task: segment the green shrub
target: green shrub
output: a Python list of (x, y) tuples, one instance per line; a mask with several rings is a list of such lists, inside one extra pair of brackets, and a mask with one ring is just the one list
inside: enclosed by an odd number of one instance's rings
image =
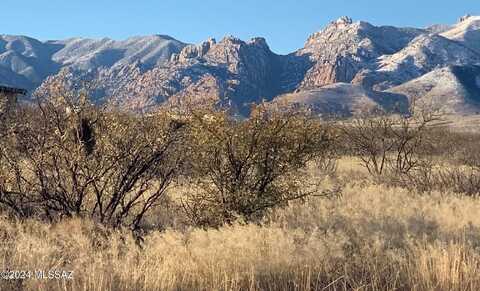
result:
[[(197, 186), (183, 200), (184, 209), (194, 224), (204, 226), (216, 226), (226, 223), (230, 223), (239, 218), (248, 221), (254, 221), (264, 215), (266, 211), (276, 206), (286, 205), (289, 201), (302, 198), (319, 190), (306, 184), (302, 171), (309, 161), (333, 159), (336, 157), (330, 154), (333, 150), (334, 133), (328, 127), (302, 113), (296, 112), (275, 112), (260, 106), (253, 111), (249, 119), (240, 121), (230, 118), (226, 113), (200, 112), (193, 113), (190, 125), (190, 134), (192, 147), (191, 168), (193, 173), (191, 183)], [(324, 163), (331, 168), (331, 164)]]

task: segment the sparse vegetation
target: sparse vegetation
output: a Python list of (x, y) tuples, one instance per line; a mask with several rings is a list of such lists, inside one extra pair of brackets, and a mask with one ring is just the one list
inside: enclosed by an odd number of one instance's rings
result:
[(89, 217), (103, 224), (114, 226), (128, 226), (137, 229), (146, 213), (157, 204), (181, 170), (182, 156), (178, 154), (178, 143), (182, 134), (182, 126), (172, 125), (173, 121), (165, 115), (159, 114), (155, 116), (138, 118), (124, 114), (103, 112), (94, 108), (80, 97), (78, 102), (62, 99), (42, 100), (33, 108), (26, 108), (18, 113), (17, 122), (11, 124), (8, 137), (1, 140), (1, 153), (0, 204), (7, 209), (9, 214), (22, 218), (30, 218), (34, 217), (54, 221), (63, 217)]
[(225, 112), (202, 109), (180, 116), (167, 111), (141, 116), (102, 110), (91, 105), (85, 95), (61, 95), (41, 100), (34, 106), (19, 108), (10, 122), (3, 124), (6, 134), (0, 139), (0, 268), (6, 270), (71, 270), (74, 280), (0, 280), (0, 289), (13, 290), (480, 290), (479, 212), (480, 160), (479, 135), (451, 132), (432, 127), (432, 115), (384, 116), (339, 123), (321, 121), (301, 111), (272, 111), (262, 105), (254, 109), (249, 119), (236, 120)]
[[(278, 209), (267, 215), (261, 224), (235, 224), (217, 229), (169, 229), (163, 232), (154, 231), (144, 236), (144, 242), (140, 248), (129, 232), (123, 230), (111, 231), (89, 220), (69, 219), (51, 225), (30, 220), (18, 223), (4, 218), (0, 220), (2, 239), (0, 265), (15, 269), (58, 269), (74, 271), (74, 281), (41, 280), (1, 281), (2, 289), (23, 288), (29, 290), (284, 290), (475, 290), (480, 287), (479, 218), (480, 204), (478, 200), (449, 192), (436, 192), (428, 196), (417, 195), (404, 188), (391, 188), (369, 182), (363, 185), (346, 184), (341, 197), (314, 197), (292, 203), (286, 208)], [(350, 179), (352, 171), (365, 173), (356, 159), (342, 159), (339, 166), (340, 178)]]
[(233, 121), (226, 113), (208, 114), (202, 112), (192, 113), (191, 132), (192, 155), (190, 164), (194, 175), (194, 181), (189, 181), (196, 186), (194, 191), (188, 193), (183, 201), (184, 208), (188, 216), (196, 226), (219, 226), (232, 223), (238, 218), (251, 222), (262, 217), (266, 211), (276, 206), (287, 205), (289, 201), (304, 198), (320, 190), (316, 187), (308, 187), (308, 181), (302, 171), (308, 162), (328, 163), (332, 158), (334, 136), (330, 129), (316, 120), (297, 112), (280, 113), (267, 111), (263, 106), (259, 106), (252, 113), (251, 117), (244, 121)]
[(371, 117), (356, 118), (350, 123), (342, 127), (345, 137), (345, 141), (350, 143), (350, 148), (354, 155), (358, 156), (361, 160), (363, 165), (371, 175), (382, 175), (387, 173), (397, 175), (406, 175), (422, 166), (422, 159), (426, 158), (431, 145), (427, 135), (429, 125), (433, 123), (437, 118), (434, 114), (425, 112), (417, 113), (412, 110), (412, 116), (399, 116), (383, 115)]

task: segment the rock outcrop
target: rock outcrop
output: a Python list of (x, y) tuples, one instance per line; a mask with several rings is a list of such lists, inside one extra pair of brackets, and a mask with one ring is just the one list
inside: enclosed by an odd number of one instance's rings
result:
[[(75, 38), (63, 41), (40, 42), (26, 37), (0, 36), (0, 83), (29, 88), (39, 88), (37, 92), (48, 93), (49, 87), (60, 82), (72, 88), (87, 81), (95, 87), (92, 94), (97, 104), (105, 104), (125, 110), (139, 112), (154, 110), (161, 106), (188, 107), (214, 103), (219, 106), (229, 107), (235, 113), (247, 115), (251, 104), (279, 99), (288, 99), (290, 103), (306, 104), (324, 113), (331, 109), (336, 112), (356, 112), (358, 108), (375, 108), (385, 111), (390, 111), (412, 94), (402, 89), (402, 83), (414, 88), (414, 79), (423, 84), (421, 78), (431, 72), (446, 80), (453, 77), (441, 70), (459, 70), (480, 65), (480, 17), (466, 16), (453, 26), (437, 25), (424, 29), (377, 26), (361, 21), (356, 22), (346, 16), (330, 23), (322, 30), (311, 35), (302, 48), (288, 55), (277, 55), (271, 51), (264, 38), (255, 38), (245, 42), (229, 35), (218, 42), (211, 38), (199, 44), (185, 44), (166, 36), (135, 37), (122, 41), (106, 39), (95, 40)], [(427, 95), (438, 94), (445, 89), (444, 94), (456, 92), (450, 87), (446, 88), (433, 84), (436, 89)], [(342, 101), (346, 110), (334, 110), (342, 107)], [(477, 106), (470, 102), (467, 106)]]
[(409, 29), (390, 27), (386, 26), (382, 27), (377, 27), (365, 22), (353, 22), (351, 18), (345, 17), (341, 18), (329, 24), (325, 29), (310, 36), (306, 43), (304, 48), (295, 53), (298, 56), (308, 56), (313, 66), (306, 73), (298, 87), (300, 90), (320, 87), (339, 82), (351, 82), (361, 70), (369, 68), (376, 59), (381, 56), (387, 54), (392, 54), (402, 49), (414, 38), (425, 31), (418, 29)]
[[(278, 80), (280, 57), (271, 52), (264, 38), (255, 38), (247, 42), (228, 36), (217, 43), (214, 39), (210, 39), (198, 45), (189, 45), (185, 47), (177, 54), (173, 54), (167, 62), (148, 70), (142, 70), (142, 66), (137, 63), (109, 68), (100, 68), (92, 72), (85, 73), (77, 72), (67, 75), (78, 80), (89, 80), (99, 85), (101, 91), (117, 106), (123, 109), (135, 111), (154, 108), (159, 105), (188, 104), (198, 104), (204, 101), (216, 100), (222, 105), (226, 105), (241, 113), (247, 113), (251, 104), (263, 99), (270, 100), (278, 94), (279, 90)], [(54, 81), (55, 77), (50, 81), (45, 83), (43, 88), (47, 88), (50, 82)], [(65, 78), (64, 74), (58, 78)]]
[(361, 84), (366, 87), (373, 88), (376, 90), (385, 90), (419, 77), (433, 70), (444, 67), (454, 65), (458, 66), (480, 64), (480, 55), (473, 50), (459, 43), (436, 34), (422, 34), (410, 42), (407, 46), (397, 53), (390, 55), (386, 55), (379, 57), (374, 65), (358, 74), (353, 81), (353, 83)]

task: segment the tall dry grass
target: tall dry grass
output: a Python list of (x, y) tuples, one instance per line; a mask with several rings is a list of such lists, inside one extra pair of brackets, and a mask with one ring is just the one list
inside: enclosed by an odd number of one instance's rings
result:
[[(294, 203), (287, 208), (273, 211), (261, 225), (236, 225), (215, 229), (172, 228), (148, 234), (142, 243), (137, 243), (128, 232), (107, 230), (90, 221), (74, 219), (51, 225), (32, 221), (14, 222), (5, 218), (0, 219), (0, 269), (25, 270), (46, 270), (53, 269), (73, 271), (74, 280), (0, 280), (0, 290), (316, 290), (480, 290), (480, 200), (450, 193), (435, 193), (428, 195), (420, 195), (401, 188), (390, 188), (367, 182), (361, 183), (347, 183), (340, 197), (313, 197), (305, 201)], [(356, 166), (343, 163), (338, 166), (345, 182), (354, 174), (361, 176)]]

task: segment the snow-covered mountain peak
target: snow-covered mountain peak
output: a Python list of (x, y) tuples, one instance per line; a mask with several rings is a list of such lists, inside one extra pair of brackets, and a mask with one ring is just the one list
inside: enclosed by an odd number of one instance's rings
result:
[(480, 53), (480, 16), (463, 16), (459, 22), (450, 29), (442, 33), (441, 35), (449, 39), (458, 41)]

